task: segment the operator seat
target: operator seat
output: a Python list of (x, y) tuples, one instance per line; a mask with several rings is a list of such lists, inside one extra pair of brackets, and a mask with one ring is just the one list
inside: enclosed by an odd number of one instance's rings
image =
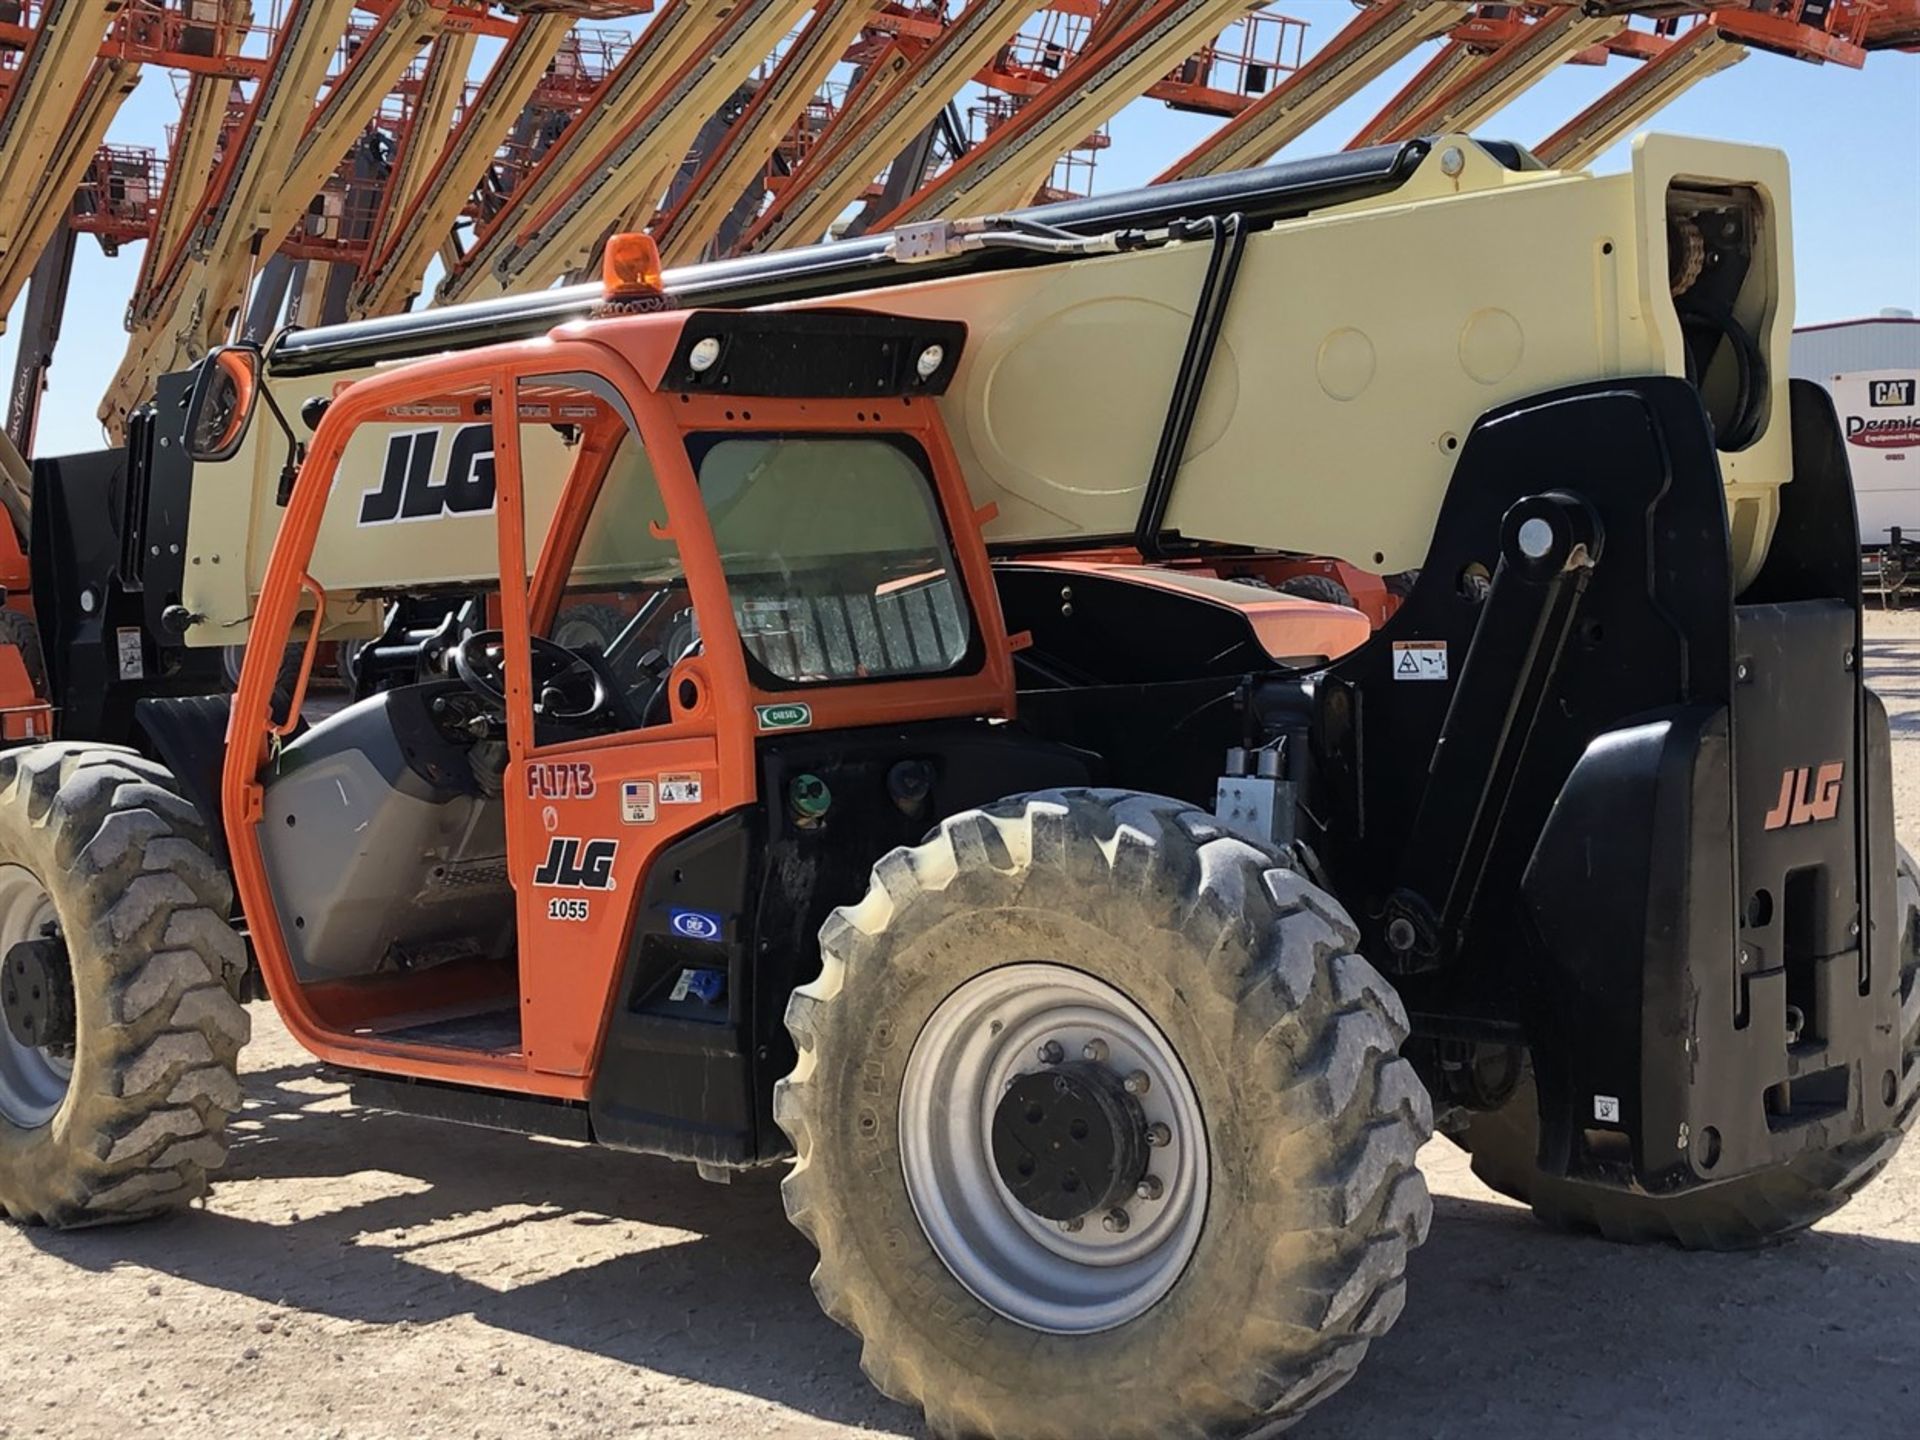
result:
[(303, 984), (420, 968), (459, 959), (504, 959), (513, 953), (515, 928), (498, 773), (475, 753), (477, 743), (465, 725), (476, 701), (459, 682), (436, 680), (380, 692), (325, 718), (285, 746), (265, 786), (262, 848), (292, 966)]

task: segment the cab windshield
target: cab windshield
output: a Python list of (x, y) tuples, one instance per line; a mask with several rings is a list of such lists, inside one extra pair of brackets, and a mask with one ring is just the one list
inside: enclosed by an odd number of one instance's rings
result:
[(737, 627), (760, 684), (771, 688), (950, 673), (963, 667), (975, 651), (968, 609), (923, 452), (904, 438), (731, 433), (690, 437), (689, 449), (729, 587)]

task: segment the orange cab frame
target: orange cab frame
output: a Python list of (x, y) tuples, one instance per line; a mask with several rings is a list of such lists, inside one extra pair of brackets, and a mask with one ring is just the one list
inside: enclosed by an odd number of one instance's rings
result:
[[(233, 707), (222, 781), (224, 827), (238, 893), (266, 989), (295, 1038), (321, 1059), (347, 1068), (572, 1100), (587, 1099), (634, 921), (634, 902), (662, 845), (702, 822), (755, 804), (757, 717), (795, 701), (795, 692), (762, 688), (750, 673), (718, 551), (685, 442), (691, 434), (906, 436), (922, 449), (978, 641), (978, 665), (964, 672), (808, 686), (803, 699), (814, 731), (961, 718), (1009, 718), (1014, 710), (1011, 656), (985, 547), (954, 455), (930, 398), (951, 373), (964, 331), (941, 322), (933, 349), (950, 351), (936, 377), (910, 376), (897, 393), (872, 396), (708, 394), (665, 386), (688, 329), (708, 318), (695, 311), (599, 320), (565, 328), (551, 337), (436, 358), (357, 382), (336, 394), (314, 436), (271, 554)], [(467, 414), (494, 416), (493, 453), (505, 687), (507, 867), (517, 894), (520, 1043), (476, 1049), (393, 1033), (479, 999), (474, 987), (441, 972), (302, 983), (293, 964), (260, 839), (265, 790), (287, 737), (271, 715), (277, 658), (294, 635), (307, 596), (325, 598), (308, 567), (352, 432), (398, 408), (457, 396)], [(526, 554), (517, 387), (528, 378), (586, 374), (605, 383), (627, 408), (654, 472), (667, 518), (664, 536), (677, 544), (702, 644), (672, 668), (668, 721), (642, 730), (535, 745), (534, 698), (520, 656), (559, 600), (572, 551), (607, 473), (608, 436), (589, 435), (568, 477), (528, 584), (515, 583), (514, 557)], [(552, 833), (620, 835), (621, 779), (669, 772), (690, 777), (698, 800), (636, 842), (629, 833), (612, 879), (623, 902), (598, 905), (588, 923), (550, 932), (529, 880)], [(535, 766), (584, 765), (602, 778), (577, 794), (545, 795)], [(310, 638), (291, 713), (298, 714), (314, 647)]]

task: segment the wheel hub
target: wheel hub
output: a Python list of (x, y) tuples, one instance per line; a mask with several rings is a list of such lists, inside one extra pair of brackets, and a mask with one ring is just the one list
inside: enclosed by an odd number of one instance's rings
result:
[(932, 1248), (956, 1279), (991, 1309), (1028, 1328), (1059, 1334), (1092, 1334), (1126, 1323), (1152, 1307), (1177, 1281), (1198, 1244), (1207, 1209), (1210, 1168), (1206, 1127), (1192, 1081), (1168, 1037), (1142, 1007), (1112, 984), (1077, 969), (1045, 962), (1017, 962), (977, 974), (958, 986), (930, 1015), (909, 1053), (899, 1101), (901, 1165), (910, 1202)]
[(0, 863), (0, 1122), (31, 1130), (52, 1121), (66, 1098), (76, 1055), (76, 1027), (74, 989), (64, 942), (59, 936), (56, 912), (48, 892), (34, 873), (18, 863)]
[(1073, 1221), (1131, 1198), (1147, 1173), (1149, 1154), (1148, 1123), (1141, 1105), (1127, 1091), (1122, 1077), (1103, 1064), (1076, 1062), (1017, 1076), (996, 1108), (991, 1127), (992, 1154), (999, 1176), (1015, 1199), (1033, 1214), (1054, 1222)]
[(42, 1049), (56, 1058), (71, 1058), (74, 1049), (76, 1020), (73, 985), (64, 943), (55, 933), (14, 943), (0, 963), (0, 1009), (11, 1037), (24, 1047)]

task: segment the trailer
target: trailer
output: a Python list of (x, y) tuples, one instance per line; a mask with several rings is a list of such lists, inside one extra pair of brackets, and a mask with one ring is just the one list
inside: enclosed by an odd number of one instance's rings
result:
[(1800, 327), (1795, 331), (1792, 345), (1793, 373), (1826, 387), (1841, 417), (1859, 520), (1863, 585), (1887, 607), (1899, 608), (1920, 580), (1920, 556), (1914, 545), (1920, 537), (1920, 322), (1905, 310), (1889, 309), (1874, 318)]

